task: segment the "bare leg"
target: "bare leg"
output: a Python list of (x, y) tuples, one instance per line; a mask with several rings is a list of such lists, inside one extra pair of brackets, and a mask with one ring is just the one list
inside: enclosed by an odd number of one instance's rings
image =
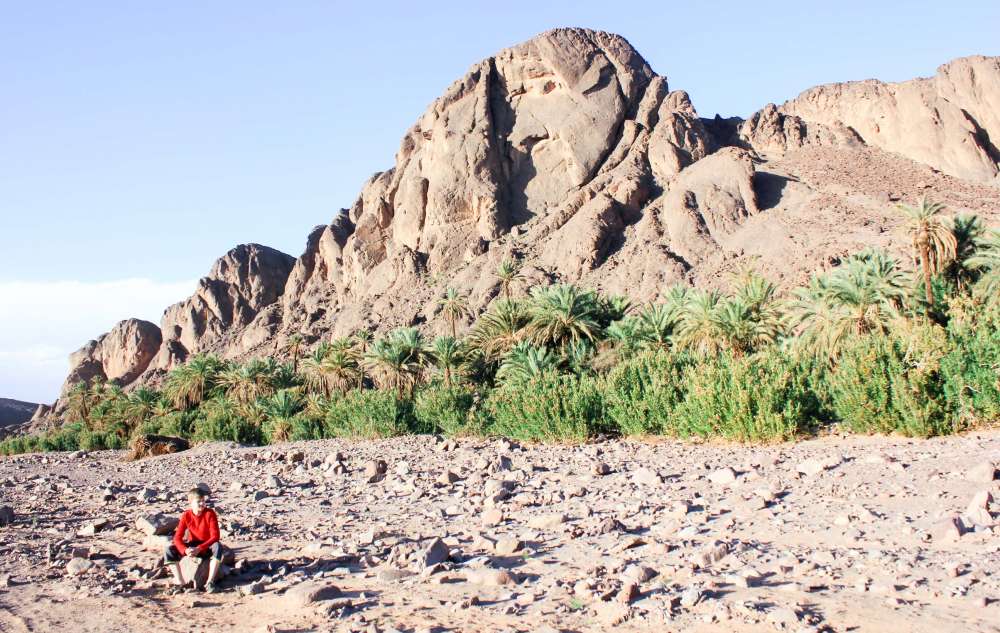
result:
[(213, 557), (210, 560), (207, 583), (214, 583), (217, 578), (221, 562), (217, 559)]
[(178, 586), (183, 586), (185, 582), (182, 576), (179, 563), (168, 563), (167, 566), (171, 569), (173, 576), (174, 580), (174, 584)]

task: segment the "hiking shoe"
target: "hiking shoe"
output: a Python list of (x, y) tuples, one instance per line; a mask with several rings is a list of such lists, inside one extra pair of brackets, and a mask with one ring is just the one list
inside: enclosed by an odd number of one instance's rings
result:
[(187, 591), (186, 587), (182, 585), (171, 584), (167, 590), (167, 594), (172, 596), (182, 594)]
[(208, 582), (204, 588), (204, 592), (209, 594), (213, 593), (217, 593), (219, 590), (214, 582)]

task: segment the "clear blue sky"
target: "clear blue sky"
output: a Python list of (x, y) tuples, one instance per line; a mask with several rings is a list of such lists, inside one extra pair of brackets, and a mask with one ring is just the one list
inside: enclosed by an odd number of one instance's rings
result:
[[(941, 62), (968, 54), (1000, 54), (1000, 2), (685, 2), (329, 2), (23, 2), (0, 0), (0, 284), (29, 285), (65, 281), (99, 284), (138, 277), (175, 288), (204, 274), (216, 257), (238, 242), (261, 242), (298, 256), (309, 229), (352, 203), (363, 181), (373, 172), (390, 167), (401, 136), (443, 89), (481, 58), (554, 26), (582, 26), (617, 32), (627, 37), (673, 88), (687, 89), (701, 115), (747, 115), (769, 101), (780, 102), (817, 83), (873, 77), (894, 80), (930, 75)], [(40, 396), (52, 387), (27, 387), (10, 364), (12, 346), (24, 342), (10, 332), (0, 340), (0, 396)], [(60, 328), (95, 327), (87, 319), (94, 305), (76, 303), (62, 310), (73, 319)], [(124, 311), (118, 318), (130, 316), (128, 297), (105, 296), (104, 312)], [(158, 320), (158, 309), (143, 307), (141, 316)], [(16, 309), (4, 318), (18, 320)]]

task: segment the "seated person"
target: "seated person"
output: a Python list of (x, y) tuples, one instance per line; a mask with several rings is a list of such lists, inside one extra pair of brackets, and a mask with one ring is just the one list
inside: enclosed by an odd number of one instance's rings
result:
[(171, 594), (183, 592), (187, 583), (195, 579), (184, 579), (180, 567), (181, 556), (186, 556), (204, 559), (210, 558), (208, 578), (204, 590), (209, 593), (217, 592), (215, 581), (217, 577), (222, 558), (222, 549), (216, 512), (207, 506), (207, 493), (199, 488), (194, 488), (188, 492), (189, 509), (182, 514), (171, 544), (166, 549), (164, 556), (165, 564), (171, 568), (174, 581), (169, 590)]

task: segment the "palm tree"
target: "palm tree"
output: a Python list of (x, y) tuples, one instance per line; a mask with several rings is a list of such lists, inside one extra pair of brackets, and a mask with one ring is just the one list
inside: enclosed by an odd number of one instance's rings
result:
[(601, 330), (599, 322), (600, 308), (596, 295), (591, 291), (584, 291), (571, 284), (558, 284), (553, 286), (537, 288), (533, 291), (529, 309), (531, 320), (526, 329), (526, 338), (537, 345), (552, 345), (558, 347), (576, 341), (594, 341), (600, 336)]
[(981, 219), (976, 215), (958, 215), (953, 218), (951, 230), (956, 242), (955, 256), (948, 268), (948, 275), (955, 283), (959, 290), (963, 290), (971, 285), (976, 277), (976, 271), (970, 268), (968, 263), (969, 259), (975, 256), (978, 248), (977, 242), (986, 234), (986, 229)]
[(641, 345), (644, 341), (641, 332), (640, 319), (635, 317), (628, 317), (611, 323), (605, 330), (605, 334), (606, 338), (613, 342), (617, 351), (619, 360), (629, 357), (639, 351)]
[(854, 332), (861, 334), (873, 331), (883, 332), (888, 329), (888, 322), (896, 317), (902, 300), (906, 293), (907, 275), (899, 269), (898, 262), (883, 251), (867, 250), (849, 257), (846, 262), (831, 273), (826, 287), (832, 299), (847, 308), (853, 315)]
[(725, 345), (717, 314), (717, 309), (722, 301), (722, 297), (717, 291), (694, 290), (687, 293), (688, 299), (680, 314), (680, 320), (676, 329), (676, 341), (680, 346), (708, 354), (716, 353)]
[(931, 281), (932, 276), (942, 270), (947, 263), (955, 257), (957, 244), (951, 225), (940, 213), (945, 209), (943, 204), (930, 202), (925, 196), (916, 207), (911, 207), (901, 204), (897, 206), (906, 217), (905, 231), (911, 237), (915, 260), (919, 261), (924, 280), (925, 299), (928, 304), (933, 304), (933, 297)]
[(289, 338), (286, 348), (292, 356), (292, 365), (294, 373), (298, 371), (298, 366), (299, 356), (304, 340), (303, 335), (296, 333)]
[(632, 309), (633, 305), (630, 299), (626, 296), (614, 295), (605, 298), (600, 297), (598, 303), (600, 310), (600, 318), (598, 319), (602, 326), (605, 327), (612, 322), (620, 320), (626, 316)]
[(976, 248), (975, 254), (966, 261), (967, 266), (978, 273), (980, 277), (975, 289), (982, 296), (995, 298), (1000, 295), (1000, 230), (993, 229), (986, 232), (975, 240)]
[(274, 367), (266, 361), (259, 359), (252, 359), (242, 365), (235, 365), (219, 373), (217, 385), (223, 389), (228, 397), (232, 398), (236, 403), (244, 405), (273, 393), (272, 378)]
[(785, 319), (781, 308), (777, 300), (777, 286), (752, 270), (740, 274), (740, 284), (733, 297), (724, 301), (719, 305), (716, 316), (720, 330), (728, 348), (738, 355), (754, 352), (762, 346), (776, 342), (785, 332)]
[(682, 316), (682, 307), (676, 303), (668, 302), (649, 305), (638, 314), (637, 321), (637, 334), (642, 341), (651, 347), (665, 350), (669, 348), (673, 336)]
[(321, 344), (315, 351), (304, 360), (303, 365), (307, 388), (326, 397), (330, 396), (334, 390), (344, 393), (356, 384), (361, 371), (360, 364), (361, 356), (355, 349), (341, 345)]
[(75, 384), (67, 393), (68, 411), (72, 417), (84, 423), (90, 428), (91, 409), (100, 401), (100, 396), (92, 390), (91, 383), (84, 381)]
[(193, 356), (186, 364), (176, 367), (168, 376), (163, 387), (164, 393), (177, 409), (193, 408), (199, 404), (215, 386), (220, 372), (225, 369), (225, 364), (215, 356), (207, 354)]
[(825, 275), (815, 275), (811, 278), (808, 286), (796, 289), (790, 309), (797, 335), (796, 342), (801, 348), (817, 356), (823, 355), (832, 358), (845, 338), (855, 329), (851, 314), (845, 305), (835, 300), (829, 288), (829, 278)]
[(450, 324), (451, 337), (456, 337), (456, 323), (458, 319), (463, 318), (469, 313), (467, 299), (458, 293), (458, 291), (452, 288), (448, 288), (443, 298), (438, 301), (443, 314)]
[(451, 387), (453, 373), (461, 371), (466, 359), (465, 349), (461, 342), (450, 336), (439, 336), (433, 341), (430, 352), (434, 365), (443, 373), (446, 386)]
[(478, 319), (467, 338), (469, 344), (480, 351), (486, 361), (492, 363), (499, 361), (524, 337), (524, 330), (531, 320), (526, 304), (520, 301), (500, 300), (493, 304), (489, 310)]
[[(366, 329), (361, 329), (354, 333), (353, 337), (358, 347), (361, 359), (367, 352), (367, 350), (373, 339), (372, 333)], [(365, 373), (364, 365), (359, 363), (358, 386), (359, 389), (363, 388)]]
[(520, 267), (516, 262), (512, 260), (504, 259), (499, 265), (497, 269), (497, 274), (500, 284), (501, 292), (504, 298), (509, 301), (511, 297), (511, 288), (513, 284), (523, 278)]
[(503, 361), (497, 374), (497, 380), (505, 384), (509, 382), (527, 380), (547, 371), (555, 371), (560, 363), (557, 355), (547, 348), (536, 347), (527, 342), (521, 342), (514, 347)]
[(296, 417), (303, 409), (302, 397), (293, 390), (284, 389), (276, 392), (271, 396), (261, 401), (264, 414), (267, 420), (267, 434), (271, 442), (280, 442), (288, 440)]
[(138, 388), (128, 396), (123, 416), (127, 426), (127, 434), (156, 415), (158, 411), (158, 406), (162, 401), (159, 392), (144, 386)]
[(420, 380), (427, 355), (422, 336), (416, 328), (402, 328), (391, 332), (388, 338), (377, 340), (365, 357), (365, 362), (376, 383), (380, 387), (394, 390), (401, 393), (405, 391), (411, 395), (414, 387)]

